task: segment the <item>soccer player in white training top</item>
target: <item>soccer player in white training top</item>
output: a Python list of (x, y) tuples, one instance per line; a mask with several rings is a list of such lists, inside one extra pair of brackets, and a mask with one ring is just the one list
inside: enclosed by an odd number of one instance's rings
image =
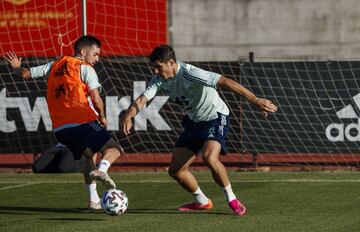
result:
[(219, 161), (219, 154), (226, 154), (225, 139), (226, 135), (229, 129), (229, 110), (227, 106), (220, 97), (216, 89), (219, 87), (224, 87), (235, 93), (244, 97), (249, 101), (258, 106), (265, 116), (268, 112), (272, 113), (277, 111), (277, 107), (270, 100), (256, 97), (252, 92), (233, 80), (219, 74), (203, 70), (197, 67), (176, 60), (175, 52), (172, 47), (165, 45), (160, 45), (153, 50), (149, 58), (152, 65), (156, 76), (153, 77), (145, 91), (132, 103), (122, 119), (122, 125), (124, 133), (128, 135), (132, 126), (132, 119), (144, 105), (154, 97), (162, 89), (175, 101), (182, 105), (186, 113), (182, 122), (184, 129), (176, 142), (168, 172), (182, 187), (193, 195), (195, 202), (183, 205), (177, 209), (181, 211), (200, 210), (207, 210), (213, 207), (211, 200), (202, 192), (193, 174), (189, 170), (189, 166), (200, 152), (202, 155), (202, 159), (209, 168), (215, 181), (223, 190), (229, 206), (235, 215), (244, 216), (246, 213), (246, 208), (236, 197), (232, 189), (226, 169), (223, 164)]

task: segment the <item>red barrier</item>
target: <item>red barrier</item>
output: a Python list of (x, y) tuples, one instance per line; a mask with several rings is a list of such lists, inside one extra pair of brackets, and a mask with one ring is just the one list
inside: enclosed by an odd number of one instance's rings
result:
[[(220, 160), (228, 169), (237, 170), (260, 170), (264, 171), (277, 170), (283, 171), (290, 170), (326, 170), (349, 169), (359, 170), (360, 165), (360, 154), (297, 154), (293, 153), (285, 154), (260, 154), (255, 157), (250, 154), (230, 153), (225, 156), (220, 156)], [(119, 158), (112, 166), (110, 171), (166, 171), (172, 155), (169, 153), (133, 153), (131, 154), (126, 154)], [(32, 166), (38, 155), (26, 153), (24, 154), (0, 154), (0, 172), (27, 172), (31, 171)], [(191, 167), (194, 169), (207, 169), (202, 161), (201, 156), (197, 156)]]
[[(73, 51), (72, 47), (73, 43), (82, 33), (82, 10), (81, 1), (69, 0), (62, 1), (52, 0), (41, 1), (29, 0), (8, 0), (0, 2), (0, 56), (8, 51), (14, 51), (20, 56), (57, 57), (65, 54), (72, 55)], [(167, 23), (166, 0), (151, 1), (137, 0), (118, 0), (112, 2), (108, 0), (96, 0), (87, 3), (87, 34), (91, 34), (98, 37), (103, 43), (102, 54), (106, 56), (147, 56), (156, 45), (167, 43)]]

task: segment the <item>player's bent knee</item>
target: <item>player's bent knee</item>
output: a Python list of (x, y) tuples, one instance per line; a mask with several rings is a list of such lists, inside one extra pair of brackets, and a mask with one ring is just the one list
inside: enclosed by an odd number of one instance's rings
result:
[(218, 158), (216, 157), (205, 157), (207, 158), (203, 158), (204, 162), (208, 168), (209, 167), (211, 169), (218, 169), (222, 164)]
[(118, 152), (118, 157), (124, 153), (124, 151), (122, 147), (112, 138), (111, 137), (101, 149), (100, 152), (102, 153), (109, 149), (116, 149)]
[(179, 179), (180, 173), (180, 171), (176, 169), (170, 168), (168, 170), (168, 175), (173, 178), (175, 179)]
[(218, 158), (213, 156), (203, 156), (203, 160), (206, 165), (210, 167), (216, 166), (219, 162), (220, 162)]

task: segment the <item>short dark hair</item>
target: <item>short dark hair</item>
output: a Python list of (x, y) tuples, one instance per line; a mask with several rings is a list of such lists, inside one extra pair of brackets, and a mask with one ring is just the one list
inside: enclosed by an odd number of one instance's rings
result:
[(159, 61), (162, 63), (169, 61), (171, 59), (173, 59), (176, 63), (176, 57), (174, 49), (171, 46), (167, 45), (159, 45), (152, 51), (149, 57), (150, 61), (153, 62)]
[(100, 40), (93, 36), (89, 35), (84, 35), (77, 39), (74, 45), (74, 50), (75, 54), (81, 53), (80, 52), (82, 48), (92, 46), (94, 45), (100, 48), (101, 48), (101, 44)]

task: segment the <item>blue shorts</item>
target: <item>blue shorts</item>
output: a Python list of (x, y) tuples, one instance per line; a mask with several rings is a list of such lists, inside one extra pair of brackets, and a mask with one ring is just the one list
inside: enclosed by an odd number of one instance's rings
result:
[(93, 153), (95, 153), (101, 150), (107, 142), (111, 139), (111, 135), (96, 121), (91, 122), (82, 124), (78, 126), (64, 129), (55, 132), (55, 135), (58, 141), (64, 145), (66, 145), (73, 154), (75, 160), (79, 160), (86, 148), (90, 148)]
[(185, 115), (183, 119), (182, 124), (184, 128), (183, 132), (181, 133), (174, 147), (185, 147), (194, 152), (195, 153), (200, 153), (203, 147), (205, 142), (209, 140), (214, 140), (219, 142), (221, 146), (221, 150), (220, 154), (226, 155), (227, 151), (225, 144), (225, 138), (227, 133), (229, 129), (229, 116), (218, 113), (218, 118), (210, 121), (196, 122), (192, 121), (189, 117)]

